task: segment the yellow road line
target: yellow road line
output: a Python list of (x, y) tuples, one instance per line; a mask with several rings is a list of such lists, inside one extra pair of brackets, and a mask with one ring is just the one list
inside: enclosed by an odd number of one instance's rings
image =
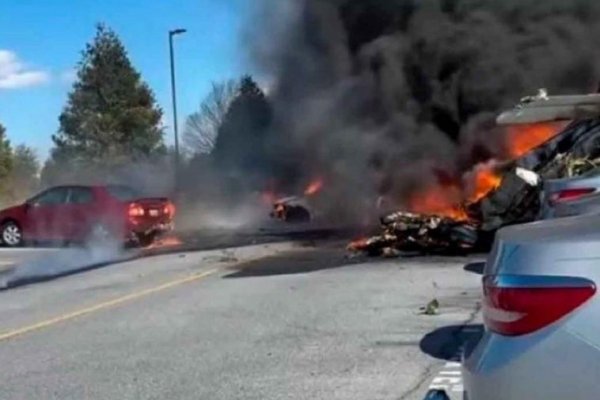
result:
[(215, 268), (210, 270), (183, 278), (167, 282), (158, 286), (146, 289), (123, 296), (119, 297), (85, 308), (20, 328), (5, 332), (0, 334), (0, 341), (4, 341), (10, 339), (35, 331), (73, 319), (102, 310), (141, 298), (151, 294), (163, 291), (173, 287), (189, 283), (203, 279), (221, 270), (221, 268)]

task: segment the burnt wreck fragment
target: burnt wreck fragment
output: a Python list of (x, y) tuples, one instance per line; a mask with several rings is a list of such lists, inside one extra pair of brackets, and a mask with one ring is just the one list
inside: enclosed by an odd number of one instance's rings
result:
[[(458, 218), (425, 213), (397, 212), (386, 215), (380, 219), (381, 233), (372, 237), (357, 240), (347, 245), (350, 251), (363, 252), (369, 255), (397, 256), (403, 251), (417, 250), (423, 252), (433, 252), (477, 249), (490, 243), (496, 231), (504, 226), (534, 221), (540, 217), (544, 180), (578, 176), (600, 166), (600, 94), (568, 96), (549, 96), (542, 90), (537, 96), (524, 98), (515, 108), (501, 114), (497, 119), (498, 125), (510, 127), (537, 124), (538, 128), (547, 123), (563, 121), (564, 127), (546, 137), (540, 142), (525, 148), (514, 153), (514, 158), (505, 160), (494, 160), (500, 167), (496, 170), (501, 176), (500, 184), (475, 201), (462, 203), (459, 208), (464, 211), (464, 217)], [(524, 143), (528, 144), (526, 136)]]

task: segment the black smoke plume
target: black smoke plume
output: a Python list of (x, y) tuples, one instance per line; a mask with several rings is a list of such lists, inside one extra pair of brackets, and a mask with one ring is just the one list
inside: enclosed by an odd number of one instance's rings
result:
[(496, 113), (544, 87), (553, 95), (594, 91), (598, 82), (600, 43), (600, 1), (590, 0), (263, 0), (253, 20), (252, 58), (259, 69), (272, 83), (270, 97), (273, 107), (273, 125), (268, 135), (269, 161), (274, 180), (288, 189), (301, 186), (318, 174), (326, 179), (324, 195), (331, 197), (332, 210), (346, 205), (352, 213), (373, 201), (379, 195), (390, 196), (400, 207), (407, 195), (425, 186), (458, 176), (475, 163), (498, 155), (503, 138), (490, 122)]

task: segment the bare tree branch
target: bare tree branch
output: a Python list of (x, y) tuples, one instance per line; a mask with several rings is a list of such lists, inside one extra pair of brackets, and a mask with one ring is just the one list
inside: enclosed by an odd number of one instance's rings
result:
[(199, 110), (189, 115), (186, 121), (183, 134), (183, 149), (186, 154), (190, 156), (200, 153), (209, 154), (213, 149), (219, 128), (228, 109), (231, 103), (236, 96), (239, 89), (238, 81), (233, 80), (226, 81), (217, 83), (213, 82), (210, 93), (202, 100)]

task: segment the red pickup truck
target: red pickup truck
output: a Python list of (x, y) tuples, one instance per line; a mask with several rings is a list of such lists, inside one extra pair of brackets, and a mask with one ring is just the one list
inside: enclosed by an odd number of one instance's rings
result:
[(15, 247), (27, 243), (35, 243), (41, 241), (91, 243), (115, 239), (127, 244), (150, 245), (157, 235), (172, 229), (175, 210), (173, 203), (165, 198), (141, 198), (131, 187), (120, 185), (88, 186), (83, 185), (52, 187), (33, 197), (22, 204), (0, 211), (0, 241), (4, 246)]

